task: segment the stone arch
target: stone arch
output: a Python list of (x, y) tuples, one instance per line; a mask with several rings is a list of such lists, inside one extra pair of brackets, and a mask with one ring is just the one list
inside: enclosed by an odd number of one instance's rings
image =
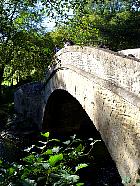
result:
[(100, 137), (100, 135), (93, 124), (86, 112), (82, 107), (80, 103), (78, 102), (76, 98), (73, 97), (70, 93), (66, 91), (61, 89), (57, 89), (52, 93), (48, 99), (45, 109), (44, 114), (43, 122), (43, 126), (42, 127), (44, 131), (47, 130), (54, 132), (56, 131), (59, 132), (77, 132), (79, 131), (84, 133), (88, 133), (89, 137), (90, 135), (96, 135), (94, 136)]
[(100, 134), (97, 130), (90, 118), (77, 99), (73, 97), (70, 93), (65, 90), (59, 89), (53, 91), (51, 95), (49, 96), (45, 109), (43, 121), (43, 127), (42, 127), (44, 131), (49, 131), (56, 136), (60, 134), (61, 137), (67, 135), (76, 133), (82, 139), (87, 139), (91, 137), (95, 140), (102, 140), (98, 143), (95, 143), (94, 148), (94, 159), (95, 157), (97, 163), (102, 164), (99, 166), (104, 166), (107, 162), (112, 165), (111, 166), (116, 168), (114, 163), (109, 153), (105, 144), (102, 139)]

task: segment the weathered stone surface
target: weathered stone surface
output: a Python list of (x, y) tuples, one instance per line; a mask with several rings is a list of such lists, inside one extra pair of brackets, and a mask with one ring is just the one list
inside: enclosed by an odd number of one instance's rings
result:
[[(66, 68), (65, 70), (59, 71), (51, 81), (49, 86), (54, 90), (59, 89), (66, 89), (72, 96), (76, 98), (83, 107), (99, 131), (112, 157), (115, 161), (122, 178), (129, 177), (132, 179), (130, 185), (137, 185), (135, 180), (140, 178), (139, 172), (140, 166), (140, 93), (139, 94), (140, 86), (140, 62), (134, 58), (126, 57), (117, 53), (101, 49), (86, 47), (73, 46), (63, 49), (57, 53), (57, 57), (61, 60), (61, 66)], [(48, 95), (46, 95), (46, 102), (48, 98)], [(48, 88), (45, 89), (48, 93)]]
[(134, 49), (128, 49), (119, 51), (120, 54), (123, 54), (128, 56), (133, 57), (133, 56), (139, 59), (140, 59), (140, 48), (136, 48)]
[(39, 82), (33, 82), (35, 83), (30, 83), (20, 86), (17, 90), (14, 95), (14, 99), (15, 107), (17, 113), (18, 119), (22, 121), (24, 120), (31, 121), (40, 129), (40, 126), (42, 122), (44, 105), (45, 105), (44, 98), (44, 88), (43, 90), (44, 84)]
[[(135, 180), (140, 179), (140, 105), (140, 62), (137, 58), (127, 57), (117, 53), (102, 49), (88, 47), (70, 46), (59, 51), (56, 56), (61, 64), (54, 68), (59, 68), (46, 85), (44, 92), (37, 94), (30, 94), (30, 96), (26, 96), (26, 91), (23, 97), (26, 98), (25, 110), (27, 109), (28, 116), (37, 121), (40, 129), (42, 128), (43, 114), (44, 114), (44, 124), (47, 124), (48, 117), (52, 115), (46, 111), (44, 112), (45, 106), (49, 101), (52, 94), (59, 89), (65, 91), (75, 98), (82, 106), (100, 133), (112, 157), (116, 163), (120, 174), (122, 178), (129, 177), (131, 178), (130, 186), (137, 185)], [(61, 107), (62, 111), (58, 111), (59, 114), (68, 108), (70, 113), (71, 107), (68, 102)], [(63, 124), (69, 124), (69, 122), (63, 120)], [(65, 112), (65, 118), (67, 121), (67, 112)], [(61, 117), (58, 117), (59, 123), (61, 123)], [(62, 97), (59, 102), (64, 99)], [(59, 108), (59, 103), (56, 107)], [(53, 118), (49, 118), (50, 121)]]

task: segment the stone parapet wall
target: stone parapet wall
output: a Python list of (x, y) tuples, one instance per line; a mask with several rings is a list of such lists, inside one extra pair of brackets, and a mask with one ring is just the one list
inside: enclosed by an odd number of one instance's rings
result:
[(119, 53), (125, 55), (129, 56), (130, 55), (131, 56), (132, 54), (135, 58), (140, 59), (140, 48), (137, 48), (133, 49), (128, 49), (119, 51)]
[(86, 47), (72, 46), (63, 49), (57, 53), (57, 57), (62, 61), (62, 67), (64, 62), (64, 64), (72, 64), (85, 71), (91, 74), (93, 74), (112, 83), (119, 87), (122, 87), (131, 92), (139, 96), (140, 78), (140, 61), (132, 58), (130, 57), (126, 57), (117, 53), (103, 49), (94, 48)]

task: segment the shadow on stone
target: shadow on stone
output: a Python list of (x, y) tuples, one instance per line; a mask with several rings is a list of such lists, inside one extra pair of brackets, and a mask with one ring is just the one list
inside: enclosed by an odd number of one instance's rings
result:
[(44, 131), (50, 131), (53, 137), (59, 138), (63, 138), (62, 140), (70, 136), (71, 135), (76, 134), (78, 138), (82, 139), (87, 145), (87, 151), (91, 148), (87, 142), (88, 138), (92, 138), (95, 140), (102, 140), (98, 143), (95, 143), (94, 147), (91, 153), (94, 156), (91, 159), (90, 166), (81, 170), (79, 173), (84, 182), (86, 182), (86, 185), (91, 186), (95, 185), (96, 186), (101, 186), (105, 185), (114, 186), (122, 186), (121, 179), (115, 164), (110, 155), (99, 133), (85, 111), (77, 100), (73, 97), (66, 91), (62, 90), (55, 90), (51, 95), (46, 106), (44, 116), (43, 123), (43, 127)]

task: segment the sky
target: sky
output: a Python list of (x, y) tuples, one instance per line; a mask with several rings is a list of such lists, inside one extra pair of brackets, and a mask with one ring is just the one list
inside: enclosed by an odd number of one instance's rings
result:
[[(56, 24), (55, 25), (55, 20), (51, 18), (48, 18), (47, 16), (45, 17), (44, 18), (42, 25), (47, 28), (45, 29), (48, 31), (52, 31), (54, 28)], [(71, 8), (70, 10), (66, 10), (66, 14), (70, 17), (71, 16), (72, 18), (73, 14), (73, 10)], [(38, 9), (42, 9), (43, 6), (40, 0), (39, 0), (36, 5)]]
[[(54, 19), (45, 17), (43, 22), (42, 25), (45, 26), (48, 31), (52, 31), (54, 28), (56, 24), (55, 25), (55, 20)], [(73, 10), (70, 10), (67, 14), (67, 15), (72, 17), (73, 15)]]
[(46, 19), (45, 17), (43, 23), (42, 24), (44, 28), (45, 26), (47, 31), (52, 31), (54, 29), (55, 25), (55, 22), (52, 18), (49, 22), (49, 20), (46, 16)]

